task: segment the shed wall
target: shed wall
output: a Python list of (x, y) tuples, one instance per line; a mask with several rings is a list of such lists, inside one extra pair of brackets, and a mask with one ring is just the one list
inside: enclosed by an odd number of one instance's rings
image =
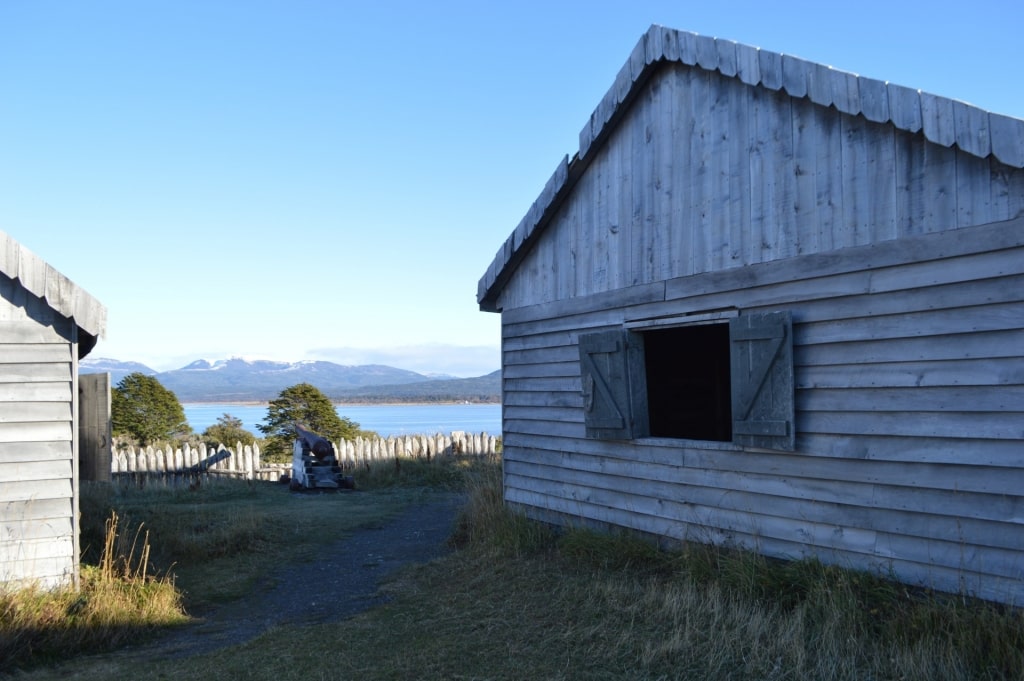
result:
[(506, 309), (610, 291), (692, 275), (1010, 219), (1024, 214), (1024, 171), (948, 147), (928, 143), (922, 135), (906, 132), (778, 91), (748, 86), (738, 79), (676, 63), (665, 65), (649, 80), (603, 145), (587, 154), (590, 164), (500, 294), (498, 308)]
[(0, 452), (0, 583), (35, 583), (48, 587), (77, 582), (77, 484), (74, 435), (75, 425), (74, 405), (76, 362), (74, 339), (76, 328), (71, 320), (55, 313), (43, 300), (27, 293), (18, 282), (0, 274)]
[[(790, 245), (739, 269), (708, 260), (702, 272), (678, 272), (668, 260), (647, 274), (607, 282), (590, 291), (540, 253), (510, 280), (511, 301), (532, 290), (538, 303), (503, 308), (504, 451), (506, 499), (537, 517), (614, 524), (669, 538), (735, 543), (781, 557), (812, 555), (844, 565), (889, 570), (903, 580), (1003, 601), (1024, 602), (1024, 301), (1024, 218), (975, 227), (958, 223), (958, 210), (948, 215), (950, 230), (929, 230), (915, 219), (899, 221), (906, 229), (871, 233), (878, 243), (858, 245), (859, 232), (830, 232), (829, 251), (822, 235), (810, 254)], [(622, 442), (586, 438), (577, 339), (581, 333), (617, 328), (637, 319), (673, 318), (732, 307), (741, 313), (792, 311), (796, 394), (796, 452), (745, 449), (731, 443), (649, 438)], [(605, 226), (602, 215), (582, 214), (586, 201), (567, 205), (560, 224), (547, 230), (550, 248), (572, 252), (586, 225)], [(645, 239), (670, 238), (664, 231), (651, 227)], [(615, 272), (638, 272), (627, 258)], [(561, 278), (537, 278), (542, 269)]]

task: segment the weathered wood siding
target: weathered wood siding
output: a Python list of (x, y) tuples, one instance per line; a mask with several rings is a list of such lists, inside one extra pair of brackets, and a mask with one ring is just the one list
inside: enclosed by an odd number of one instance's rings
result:
[(37, 583), (47, 587), (75, 583), (78, 575), (77, 488), (75, 437), (75, 380), (78, 361), (74, 341), (77, 329), (71, 320), (59, 314), (16, 281), (0, 274), (0, 463), (0, 583)]
[[(505, 498), (538, 517), (620, 525), (661, 536), (737, 543), (780, 556), (812, 555), (853, 566), (889, 569), (904, 580), (1024, 604), (1024, 122), (941, 97), (732, 42), (654, 26), (642, 37), (580, 135), (579, 153), (562, 161), (530, 210), (501, 246), (477, 287), (481, 309), (502, 313)], [(646, 330), (692, 321), (756, 320), (761, 313), (792, 321), (792, 331), (738, 338), (742, 343), (784, 338), (793, 390), (772, 378), (765, 410), (719, 441), (643, 437), (644, 425), (618, 431), (613, 424), (635, 416), (636, 397), (621, 410), (615, 402), (651, 376), (650, 356), (674, 362), (659, 336), (648, 355)], [(730, 354), (731, 397), (748, 395), (754, 367), (781, 366)], [(758, 426), (780, 443), (738, 446)], [(646, 392), (648, 402), (678, 388), (679, 380)], [(698, 346), (713, 359), (719, 347)]]
[(603, 145), (589, 151), (589, 166), (501, 291), (499, 310), (605, 292), (680, 277), (1010, 219), (1024, 214), (1024, 171), (961, 150), (929, 143), (923, 136), (847, 114), (777, 90), (754, 87), (716, 72), (674, 63), (664, 65), (648, 80)]
[[(647, 272), (628, 257), (607, 270), (611, 284), (564, 299), (503, 310), (505, 498), (535, 516), (619, 525), (666, 537), (738, 543), (778, 556), (815, 555), (841, 564), (892, 571), (904, 580), (1005, 601), (1024, 601), (1024, 217), (994, 224), (937, 231), (922, 224), (909, 235), (871, 233), (879, 242), (857, 246), (854, 231), (829, 234), (833, 250), (768, 258), (744, 268), (725, 268), (655, 281), (654, 273), (624, 280), (611, 271)], [(586, 438), (577, 339), (581, 333), (617, 328), (635, 319), (678, 316), (729, 307), (748, 312), (791, 310), (793, 321), (796, 397), (796, 452), (745, 449), (731, 443), (649, 438), (626, 442)], [(605, 225), (598, 216), (579, 217), (575, 201), (548, 236), (568, 251), (585, 224)], [(533, 291), (540, 300), (569, 283), (551, 277)], [(677, 225), (658, 238), (671, 240), (684, 219), (661, 215)], [(522, 280), (536, 283), (536, 267), (520, 267)], [(667, 259), (657, 266), (667, 275), (677, 266)], [(511, 287), (525, 292), (516, 272)], [(731, 257), (702, 268), (722, 267)]]
[(87, 374), (78, 376), (79, 452), (79, 472), (80, 480), (111, 482), (112, 446), (111, 417), (111, 378), (109, 372), (100, 374)]

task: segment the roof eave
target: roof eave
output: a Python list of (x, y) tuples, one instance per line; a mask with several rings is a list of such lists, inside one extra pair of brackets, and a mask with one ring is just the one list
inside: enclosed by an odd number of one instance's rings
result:
[(30, 293), (42, 299), (53, 309), (62, 315), (73, 320), (82, 333), (92, 339), (85, 354), (96, 344), (96, 340), (106, 335), (107, 309), (86, 291), (49, 265), (38, 256), (4, 232), (0, 231), (0, 272), (9, 278), (18, 281)]

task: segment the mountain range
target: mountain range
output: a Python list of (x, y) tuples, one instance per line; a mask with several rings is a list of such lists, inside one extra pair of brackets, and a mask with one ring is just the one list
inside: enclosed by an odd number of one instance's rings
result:
[(474, 378), (459, 378), (448, 376), (432, 376), (383, 365), (346, 366), (324, 361), (303, 361), (294, 363), (234, 358), (216, 361), (198, 360), (176, 370), (158, 372), (141, 363), (102, 358), (85, 358), (79, 362), (79, 373), (110, 373), (112, 386), (116, 386), (128, 374), (135, 372), (153, 376), (183, 402), (265, 402), (276, 398), (285, 388), (302, 383), (312, 384), (334, 402), (500, 402), (500, 371)]

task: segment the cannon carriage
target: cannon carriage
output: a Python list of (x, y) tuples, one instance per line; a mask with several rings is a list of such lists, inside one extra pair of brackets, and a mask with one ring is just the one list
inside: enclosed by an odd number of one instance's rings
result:
[(341, 468), (333, 445), (326, 439), (296, 424), (295, 429), (297, 437), (293, 446), (293, 460), (289, 486), (292, 491), (343, 489), (355, 489), (355, 484), (353, 476), (346, 476)]

